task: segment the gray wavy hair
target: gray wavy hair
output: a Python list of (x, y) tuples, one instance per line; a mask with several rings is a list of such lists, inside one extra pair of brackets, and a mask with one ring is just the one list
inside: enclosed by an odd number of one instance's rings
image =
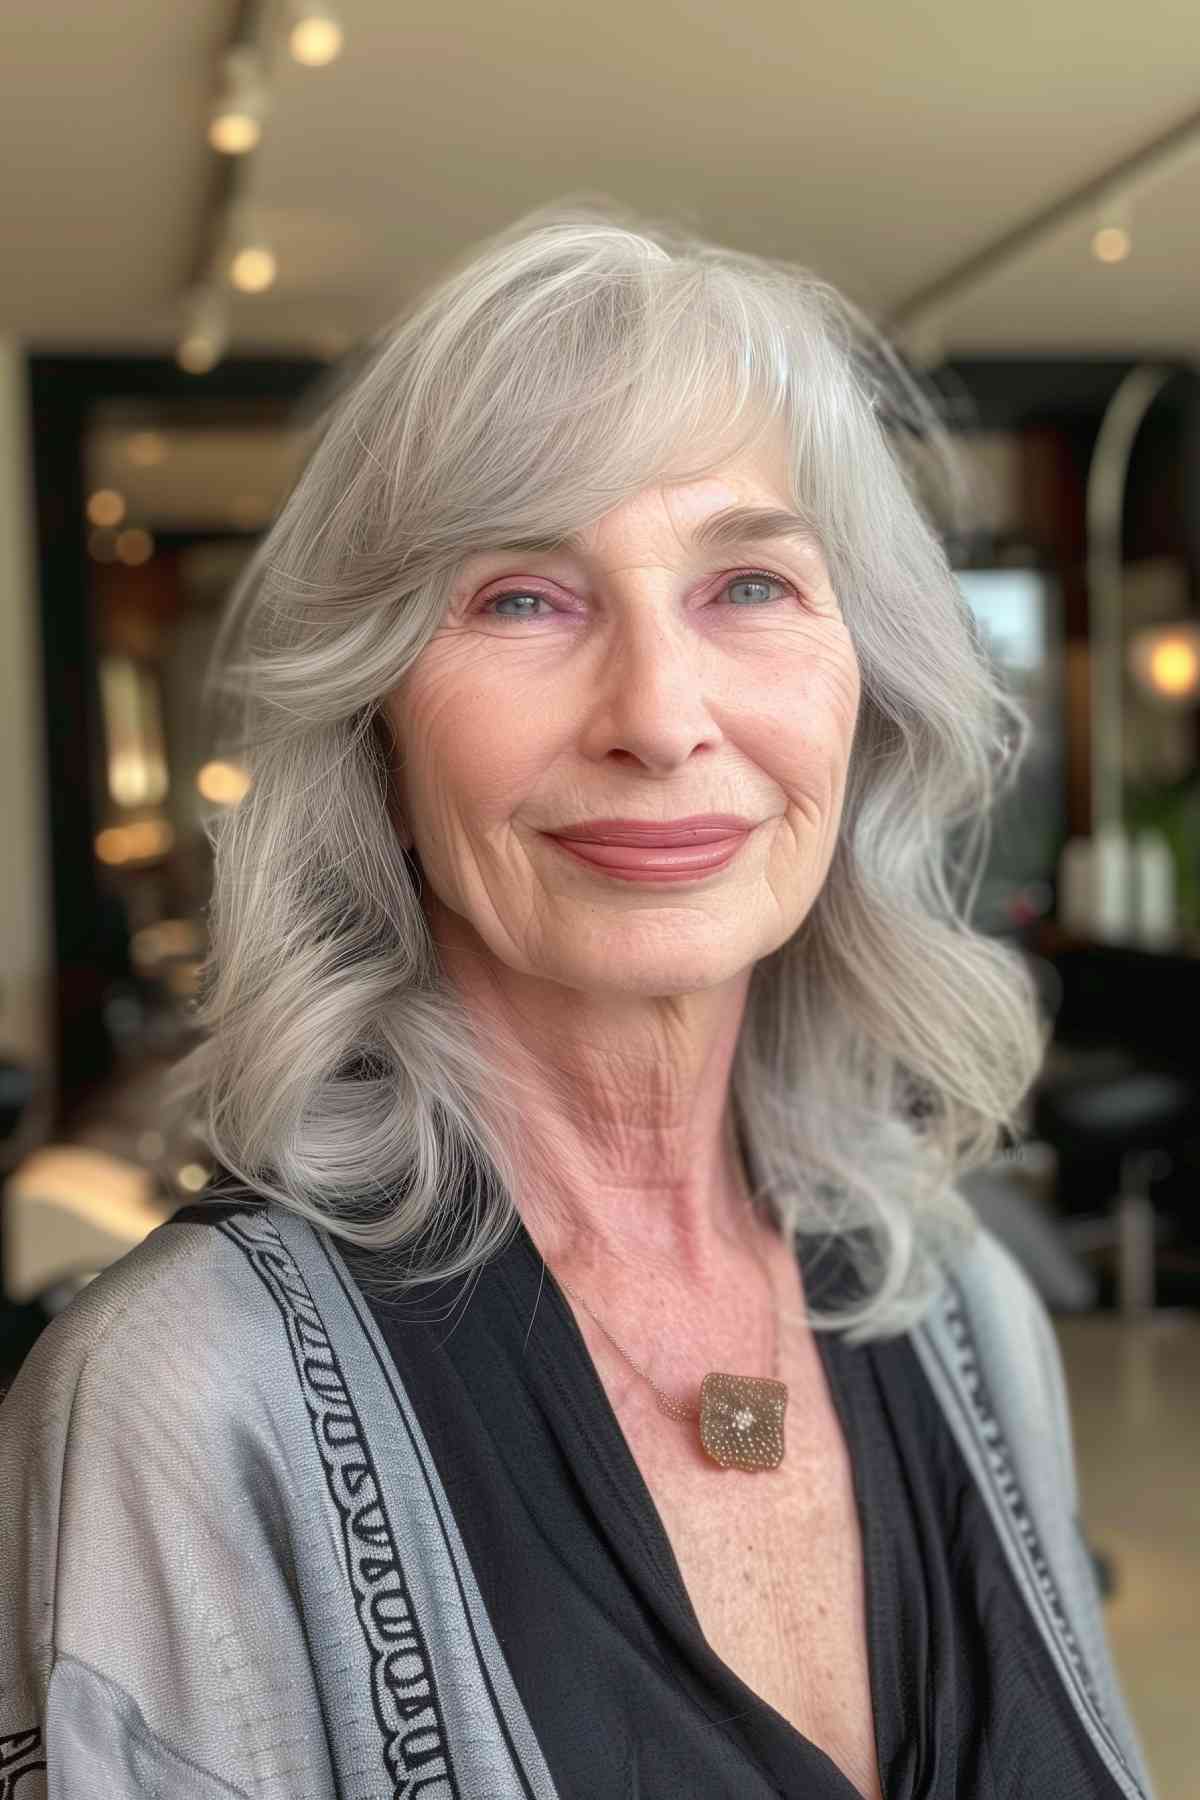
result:
[(204, 691), (223, 713), (222, 747), (250, 776), (244, 799), (205, 822), (215, 862), (195, 1045), (173, 1070), (165, 1098), (171, 1138), (202, 1148), (229, 1182), (287, 1206), (341, 1240), (369, 1290), (382, 1295), (479, 1269), (516, 1230), (518, 1102), (439, 968), (420, 898), (420, 859), (397, 840), (391, 741), (382, 705), (438, 626), (461, 560), (497, 541), (582, 528), (652, 483), (705, 475), (782, 419), (790, 447), (795, 506), (814, 523), (860, 664), (862, 694), (837, 846), (823, 887), (794, 937), (754, 968), (729, 1094), (760, 1206), (790, 1234), (844, 1243), (860, 1281), (852, 1301), (807, 1317), (860, 1343), (910, 1329), (942, 1284), (944, 1267), (979, 1227), (956, 1183), (1011, 1140), (1049, 1037), (1032, 974), (1018, 951), (971, 928), (994, 804), (1022, 762), (1032, 727), (992, 665), (948, 562), (934, 510), (944, 503), (959, 521), (969, 489), (933, 399), (859, 309), (803, 267), (720, 247), (588, 196), (537, 210), (467, 253), (378, 338), (329, 400), (310, 460), (230, 595)]

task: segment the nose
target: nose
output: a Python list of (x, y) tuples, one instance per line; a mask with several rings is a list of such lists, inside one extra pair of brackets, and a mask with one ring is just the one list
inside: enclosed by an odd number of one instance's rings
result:
[(683, 763), (696, 749), (716, 746), (721, 734), (710, 707), (711, 668), (702, 643), (681, 618), (665, 616), (665, 609), (647, 594), (622, 609), (605, 644), (602, 664), (584, 726), (583, 753), (597, 760), (610, 756), (632, 758), (654, 773), (666, 773)]

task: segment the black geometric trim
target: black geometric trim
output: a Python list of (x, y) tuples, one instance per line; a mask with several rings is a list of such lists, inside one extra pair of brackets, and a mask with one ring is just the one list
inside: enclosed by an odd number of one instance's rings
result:
[(0, 1800), (19, 1800), (18, 1787), (25, 1776), (47, 1769), (41, 1727), (35, 1724), (26, 1730), (0, 1737)]
[(1142, 1791), (1124, 1756), (1102, 1706), (1090, 1671), (1070, 1621), (1016, 1476), (1012, 1454), (997, 1417), (983, 1373), (976, 1339), (957, 1284), (948, 1276), (941, 1305), (950, 1330), (960, 1374), (960, 1386), (968, 1394), (977, 1429), (996, 1485), (1016, 1526), (1030, 1568), (1059, 1642), (1063, 1645), (1095, 1721), (1138, 1792)]
[(163, 1222), (167, 1224), (180, 1223), (196, 1223), (213, 1224), (221, 1222), (231, 1216), (245, 1212), (266, 1212), (266, 1200), (247, 1197), (223, 1200), (201, 1200), (184, 1203)]
[(247, 1210), (216, 1227), (242, 1249), (280, 1311), (331, 1496), (339, 1516), (356, 1599), (356, 1610), (372, 1660), (371, 1697), (382, 1738), (382, 1755), (394, 1800), (462, 1800), (452, 1765), (445, 1722), (426, 1643), (405, 1578), (393, 1531), (380, 1497), (380, 1486), (364, 1431), (318, 1309), (301, 1272), (270, 1219)]

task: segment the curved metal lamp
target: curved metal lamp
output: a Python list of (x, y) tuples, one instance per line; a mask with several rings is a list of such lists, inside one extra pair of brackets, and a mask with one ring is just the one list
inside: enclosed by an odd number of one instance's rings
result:
[(1101, 828), (1123, 825), (1123, 677), (1124, 673), (1122, 519), (1129, 460), (1137, 433), (1152, 403), (1175, 370), (1142, 363), (1126, 373), (1105, 409), (1088, 471), (1086, 497), (1087, 571), (1089, 610), (1091, 722), (1091, 834), (1094, 843)]

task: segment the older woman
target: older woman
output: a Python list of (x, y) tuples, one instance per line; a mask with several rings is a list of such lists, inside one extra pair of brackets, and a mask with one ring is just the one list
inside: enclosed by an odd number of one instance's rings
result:
[(974, 1220), (954, 1181), (993, 1156), (1036, 1072), (1044, 1038), (1033, 985), (1017, 954), (971, 930), (968, 905), (1007, 727), (1026, 721), (997, 684), (917, 492), (907, 452), (945, 449), (920, 390), (855, 309), (799, 268), (732, 253), (594, 205), (535, 214), (474, 252), (416, 304), (330, 409), (315, 453), (234, 597), (218, 656), (250, 789), (218, 824), (204, 1038), (180, 1070), (175, 1105), (220, 1174), (211, 1190), (93, 1282), (41, 1338), (0, 1413), (7, 1568), (0, 1760), (21, 1800), (52, 1793), (610, 1800), (1146, 1796), (1150, 1783), (1113, 1671), (1078, 1505), (1062, 1373), (1046, 1311), (1014, 1261)]

